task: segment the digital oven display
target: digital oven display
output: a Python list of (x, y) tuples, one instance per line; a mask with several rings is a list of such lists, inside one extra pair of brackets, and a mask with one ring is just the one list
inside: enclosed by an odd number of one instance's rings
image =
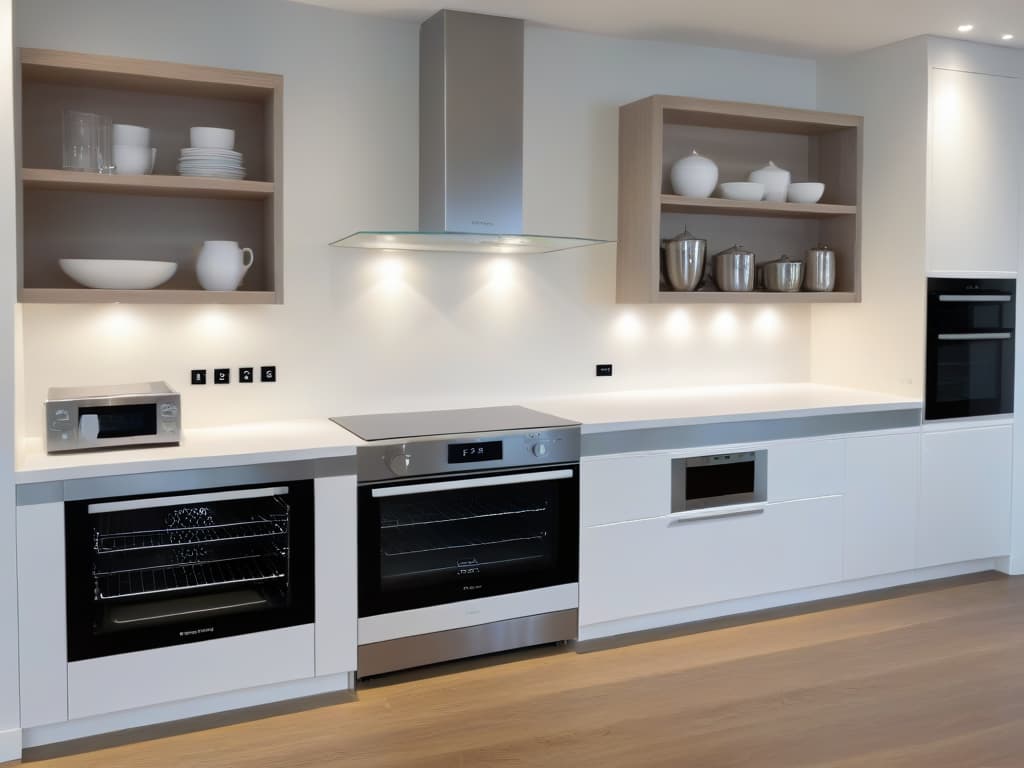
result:
[(448, 463), (462, 463), (501, 460), (503, 456), (503, 445), (501, 441), (454, 444), (448, 444)]

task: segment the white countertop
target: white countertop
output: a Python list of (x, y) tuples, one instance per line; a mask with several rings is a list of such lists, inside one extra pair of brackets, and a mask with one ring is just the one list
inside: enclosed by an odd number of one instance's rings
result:
[(701, 387), (623, 391), (549, 399), (524, 403), (528, 407), (582, 423), (582, 433), (592, 433), (722, 422), (818, 416), (923, 408), (923, 401), (878, 392), (804, 383)]
[[(525, 406), (581, 423), (583, 434), (720, 422), (803, 417), (921, 408), (922, 401), (876, 392), (803, 383), (620, 391), (523, 402)], [(157, 471), (166, 471), (350, 456), (365, 442), (325, 418), (264, 422), (241, 425), (186, 429), (180, 446), (154, 447), (47, 455), (39, 438), (23, 440), (17, 454), (15, 480), (19, 484)]]
[(23, 440), (16, 458), (15, 482), (19, 484), (157, 471), (163, 471), (352, 456), (363, 441), (325, 418), (251, 423), (242, 425), (186, 429), (180, 445), (57, 454), (47, 454), (40, 438)]

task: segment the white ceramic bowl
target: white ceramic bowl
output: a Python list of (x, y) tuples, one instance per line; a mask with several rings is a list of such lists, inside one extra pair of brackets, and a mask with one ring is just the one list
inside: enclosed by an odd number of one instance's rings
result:
[(115, 124), (113, 126), (113, 145), (144, 147), (150, 147), (150, 128), (126, 124)]
[(90, 288), (117, 290), (130, 289), (151, 289), (163, 284), (173, 276), (177, 268), (177, 262), (148, 260), (88, 259), (73, 259), (63, 258), (58, 260), (62, 271), (78, 283)]
[(234, 149), (235, 130), (212, 127), (191, 127), (190, 132), (191, 148)]
[(150, 173), (155, 159), (155, 152), (153, 148), (128, 145), (113, 145), (113, 157), (115, 168), (115, 173), (121, 175), (141, 175)]
[(801, 182), (797, 183), (791, 183), (788, 188), (788, 192), (787, 197), (790, 202), (809, 204), (817, 203), (823, 195), (825, 187), (824, 183), (816, 182)]
[(719, 185), (720, 192), (724, 198), (732, 200), (749, 201), (758, 201), (762, 200), (765, 194), (765, 184), (757, 182), (726, 182)]

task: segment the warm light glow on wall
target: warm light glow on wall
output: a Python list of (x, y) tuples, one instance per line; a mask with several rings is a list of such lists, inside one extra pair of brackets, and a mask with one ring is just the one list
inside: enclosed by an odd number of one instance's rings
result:
[(230, 313), (224, 307), (216, 306), (211, 306), (205, 308), (198, 313), (194, 320), (194, 325), (197, 332), (197, 338), (215, 338), (222, 337), (233, 330), (235, 321)]
[(937, 87), (934, 105), (932, 132), (934, 141), (938, 145), (950, 146), (959, 142), (960, 138), (960, 101), (958, 91), (946, 82), (945, 87)]
[(779, 337), (782, 331), (783, 321), (781, 316), (777, 309), (773, 307), (764, 307), (755, 316), (753, 322), (753, 329), (755, 334), (759, 337), (765, 339), (775, 339)]
[(371, 265), (373, 276), (373, 285), (375, 289), (388, 293), (395, 293), (401, 290), (405, 285), (407, 266), (404, 258), (398, 255), (386, 254), (372, 260)]
[(716, 340), (725, 341), (730, 341), (735, 340), (738, 334), (739, 323), (735, 313), (732, 309), (723, 308), (716, 313), (711, 324), (711, 331), (712, 335)]
[(490, 292), (501, 294), (508, 293), (517, 286), (519, 279), (519, 265), (515, 260), (505, 257), (496, 257), (486, 261), (483, 265), (487, 287)]
[(686, 309), (680, 308), (676, 308), (669, 313), (665, 321), (665, 333), (669, 338), (680, 339), (686, 338), (690, 336), (692, 332), (692, 323), (690, 315)]
[(96, 330), (107, 340), (125, 340), (136, 337), (142, 331), (142, 320), (134, 308), (120, 304), (115, 304), (101, 309), (96, 319)]
[(619, 315), (614, 324), (614, 333), (617, 338), (627, 340), (636, 340), (643, 336), (645, 331), (643, 322), (636, 312), (632, 310), (625, 310)]

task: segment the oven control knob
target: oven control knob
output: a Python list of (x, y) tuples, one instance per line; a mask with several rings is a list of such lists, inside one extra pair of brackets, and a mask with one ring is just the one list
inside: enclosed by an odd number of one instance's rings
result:
[(392, 472), (397, 475), (405, 475), (409, 473), (411, 462), (411, 455), (403, 452), (392, 456), (389, 461), (389, 465)]
[(544, 443), (538, 443), (533, 445), (531, 450), (534, 456), (540, 458), (546, 456), (548, 452), (548, 446)]

